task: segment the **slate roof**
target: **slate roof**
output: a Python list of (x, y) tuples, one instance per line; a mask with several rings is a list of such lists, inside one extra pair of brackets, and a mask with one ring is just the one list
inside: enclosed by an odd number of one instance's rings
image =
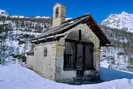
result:
[[(46, 42), (49, 37), (54, 38), (57, 38), (57, 34), (59, 36), (63, 36), (58, 34), (61, 34), (69, 30), (77, 25), (81, 23), (86, 23), (97, 36), (100, 40), (101, 41), (101, 45), (103, 46), (107, 44), (110, 44), (110, 42), (99, 27), (98, 26), (92, 18), (91, 15), (87, 14), (84, 15), (83, 15), (79, 17), (68, 20), (63, 22), (61, 25), (54, 27), (48, 28), (50, 29), (46, 31), (41, 35), (36, 38), (32, 39), (32, 41), (33, 43), (44, 40), (45, 40)], [(56, 37), (55, 36), (56, 34)]]

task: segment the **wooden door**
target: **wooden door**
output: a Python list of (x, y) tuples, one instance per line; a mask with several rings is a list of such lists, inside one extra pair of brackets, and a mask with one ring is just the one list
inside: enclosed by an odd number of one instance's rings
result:
[(83, 69), (83, 64), (84, 66), (83, 61), (83, 57), (84, 59), (83, 54), (83, 45), (79, 43), (78, 45), (77, 43), (77, 61), (76, 65), (77, 73), (77, 77), (83, 77), (84, 70)]
[(88, 44), (90, 43), (86, 44), (78, 43), (77, 46), (77, 61), (76, 65), (77, 73), (77, 77), (83, 77), (84, 75), (84, 71), (87, 70), (94, 69), (93, 64), (93, 44)]
[(87, 70), (95, 68), (93, 66), (93, 44), (85, 44), (84, 47), (84, 56), (85, 54), (84, 61), (84, 69)]

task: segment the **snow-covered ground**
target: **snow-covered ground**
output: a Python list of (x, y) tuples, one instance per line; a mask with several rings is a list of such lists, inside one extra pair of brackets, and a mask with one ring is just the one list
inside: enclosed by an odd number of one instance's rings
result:
[(101, 83), (97, 84), (78, 85), (70, 85), (61, 83), (57, 83), (53, 81), (45, 79), (46, 78), (43, 78), (37, 74), (30, 70), (21, 66), (18, 64), (10, 64), (8, 65), (0, 65), (0, 89), (133, 89), (133, 79), (119, 79), (111, 81)]
[(120, 70), (109, 69), (104, 67), (101, 67), (100, 70), (100, 76), (103, 81), (107, 81), (111, 80), (120, 79), (124, 78), (131, 79), (133, 80), (133, 72), (126, 71)]

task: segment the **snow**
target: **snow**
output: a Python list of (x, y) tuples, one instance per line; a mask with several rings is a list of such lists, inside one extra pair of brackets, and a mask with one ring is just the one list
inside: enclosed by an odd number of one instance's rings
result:
[(108, 27), (120, 29), (124, 29), (129, 32), (133, 32), (133, 14), (130, 14), (124, 11), (119, 14), (111, 14), (107, 19), (103, 20), (101, 24), (108, 26)]
[(0, 9), (0, 16), (8, 16), (8, 13), (4, 10)]
[(21, 66), (18, 64), (9, 64), (7, 65), (0, 65), (0, 88), (3, 89), (133, 89), (133, 79), (119, 79), (111, 81), (101, 83), (97, 84), (93, 84), (79, 85), (72, 85), (60, 83), (54, 82), (54, 81), (43, 78), (32, 71), (26, 68)]
[[(24, 16), (10, 16), (9, 14), (8, 18), (4, 19), (1, 19), (0, 24), (1, 25), (7, 24), (6, 25), (6, 27), (10, 29), (10, 31), (1, 33), (0, 36), (5, 37), (2, 41), (3, 45), (2, 46), (1, 44), (0, 50), (2, 50), (2, 54), (1, 52), (0, 55), (1, 57), (2, 55), (3, 59), (8, 59), (6, 58), (10, 59), (9, 57), (13, 55), (24, 55), (27, 51), (31, 50), (32, 46), (31, 41), (32, 38), (36, 37), (46, 30), (47, 30), (47, 29), (49, 25), (50, 24), (46, 21), (47, 22), (41, 22), (41, 19), (39, 19), (36, 21), (34, 21), (30, 20), (35, 18), (31, 17), (28, 19), (24, 19), (28, 17)], [(2, 49), (1, 48), (2, 47), (4, 46), (6, 48), (4, 52)], [(24, 18), (23, 20), (19, 19), (11, 19), (14, 18), (22, 18), (20, 17)]]
[(102, 67), (108, 68), (110, 64), (109, 64), (107, 60), (102, 60), (104, 61), (101, 61), (100, 65), (102, 65)]
[(44, 18), (49, 19), (51, 17), (47, 16), (36, 16), (33, 18)]
[(100, 60), (101, 58), (100, 64), (102, 67), (109, 68), (110, 67), (114, 69), (127, 70), (129, 70), (127, 68), (129, 64), (128, 63), (128, 59), (129, 59), (128, 55), (122, 54), (124, 55), (117, 55), (120, 53), (125, 53), (124, 49), (123, 48), (115, 47), (102, 47), (101, 50), (101, 55), (99, 56), (101, 56)]
[(22, 18), (20, 19), (24, 18), (28, 18), (30, 17), (19, 15), (14, 15), (9, 17), (14, 18)]
[(120, 70), (109, 69), (104, 67), (101, 67), (100, 70), (100, 75), (102, 76), (100, 76), (102, 80), (107, 81), (117, 79), (127, 78), (128, 79), (133, 79), (133, 72), (129, 72)]
[(65, 20), (69, 20), (73, 18), (71, 18), (65, 18)]

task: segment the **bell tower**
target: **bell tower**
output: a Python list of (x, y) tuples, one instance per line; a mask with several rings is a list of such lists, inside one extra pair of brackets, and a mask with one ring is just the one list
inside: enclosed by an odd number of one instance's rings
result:
[(52, 26), (54, 27), (59, 25), (65, 20), (64, 15), (65, 17), (65, 7), (61, 4), (58, 3), (54, 5), (53, 10), (53, 17)]

